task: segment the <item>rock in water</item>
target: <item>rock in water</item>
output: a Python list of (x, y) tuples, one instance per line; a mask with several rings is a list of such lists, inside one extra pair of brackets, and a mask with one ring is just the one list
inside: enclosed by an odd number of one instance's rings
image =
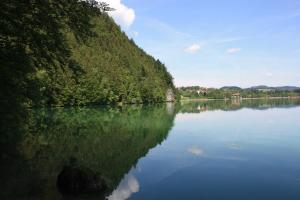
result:
[(77, 195), (89, 193), (96, 193), (103, 192), (107, 187), (105, 181), (98, 175), (92, 171), (88, 169), (84, 169), (76, 167), (66, 166), (65, 166), (58, 176), (57, 179), (57, 186), (59, 190), (62, 194)]

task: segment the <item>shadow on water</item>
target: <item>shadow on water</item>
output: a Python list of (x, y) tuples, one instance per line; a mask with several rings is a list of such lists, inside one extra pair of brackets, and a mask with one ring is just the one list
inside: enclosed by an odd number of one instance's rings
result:
[[(33, 110), (28, 113), (27, 122), (23, 124), (21, 132), (18, 139), (11, 137), (10, 145), (2, 146), (1, 157), (1, 199), (100, 199), (114, 190), (125, 175), (134, 166), (140, 158), (146, 155), (149, 150), (162, 142), (167, 136), (169, 131), (172, 127), (175, 113), (172, 105), (160, 105), (156, 106), (131, 106), (119, 108), (86, 108), (76, 109), (72, 108), (64, 109), (43, 109)], [(60, 176), (64, 178), (62, 184), (56, 179)], [(65, 195), (61, 195), (58, 189)]]
[(180, 105), (132, 106), (119, 107), (85, 108), (45, 109), (39, 109), (31, 110), (21, 115), (12, 123), (7, 123), (1, 127), (1, 158), (0, 175), (1, 199), (103, 199), (114, 191), (125, 179), (134, 183), (134, 178), (125, 176), (137, 163), (140, 158), (146, 156), (148, 151), (164, 141), (173, 126), (176, 113), (195, 113), (213, 110), (237, 110), (242, 108), (263, 109), (278, 107), (300, 106), (300, 100), (271, 100), (269, 101), (251, 100), (236, 102), (230, 101), (184, 102)]

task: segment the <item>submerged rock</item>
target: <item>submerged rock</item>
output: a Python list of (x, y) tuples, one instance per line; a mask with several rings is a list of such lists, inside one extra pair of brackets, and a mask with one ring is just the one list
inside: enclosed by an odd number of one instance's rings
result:
[(99, 193), (104, 192), (107, 187), (106, 183), (105, 182), (99, 175), (88, 169), (84, 169), (77, 167), (65, 166), (58, 176), (57, 179), (57, 186), (59, 190), (62, 194), (77, 195), (91, 193)]

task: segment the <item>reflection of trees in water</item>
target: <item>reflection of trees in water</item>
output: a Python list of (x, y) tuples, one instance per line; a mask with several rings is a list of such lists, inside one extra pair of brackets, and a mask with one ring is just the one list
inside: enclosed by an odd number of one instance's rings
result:
[(11, 148), (3, 149), (2, 154), (1, 163), (7, 163), (1, 166), (1, 185), (2, 189), (1, 196), (13, 199), (12, 195), (19, 198), (26, 198), (29, 196), (33, 198), (54, 199), (61, 198), (61, 196), (57, 191), (55, 183), (58, 174), (65, 165), (69, 165), (71, 160), (76, 161), (76, 166), (90, 169), (99, 174), (105, 179), (111, 191), (117, 186), (125, 174), (134, 166), (140, 158), (146, 155), (150, 148), (154, 147), (165, 139), (173, 124), (175, 114), (170, 106), (133, 106), (118, 108), (97, 108), (37, 110), (30, 112), (28, 120), (18, 141), (11, 143)]
[(243, 100), (239, 99), (236, 99), (232, 100), (224, 100), (202, 101), (190, 101), (182, 102), (180, 108), (180, 112), (185, 113), (197, 113), (212, 110), (221, 110), (225, 111), (238, 110), (244, 108), (258, 109), (262, 110), (263, 109), (267, 109), (277, 107), (290, 107), (299, 106), (300, 104), (300, 99), (251, 99)]
[[(33, 199), (59, 199), (63, 198), (55, 186), (57, 175), (65, 165), (70, 165), (72, 159), (74, 165), (91, 170), (104, 178), (109, 186), (109, 192), (116, 188), (126, 173), (135, 166), (140, 158), (146, 155), (149, 150), (164, 140), (173, 125), (174, 116), (179, 109), (183, 113), (195, 113), (210, 110), (237, 110), (242, 108), (265, 109), (275, 107), (290, 107), (300, 105), (300, 100), (282, 99), (274, 100), (244, 100), (239, 103), (228, 101), (188, 102), (175, 106), (171, 104), (156, 106), (132, 106), (116, 108), (110, 107), (73, 109), (75, 108), (55, 109), (40, 109), (17, 115), (10, 113), (11, 123), (7, 123), (1, 130), (1, 142), (0, 171), (1, 175), (0, 184), (1, 190), (0, 199), (24, 199), (29, 197)], [(125, 181), (125, 186), (119, 187), (113, 195), (118, 196), (118, 191), (129, 191), (134, 192), (138, 189), (133, 189), (127, 183), (135, 183), (132, 178)], [(190, 149), (192, 153), (201, 154), (198, 149)], [(99, 195), (94, 199), (100, 199)]]

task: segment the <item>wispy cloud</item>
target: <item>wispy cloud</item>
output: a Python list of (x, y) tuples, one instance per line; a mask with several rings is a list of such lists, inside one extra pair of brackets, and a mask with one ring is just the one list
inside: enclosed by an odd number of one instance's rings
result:
[(239, 41), (245, 39), (245, 37), (227, 37), (229, 38), (224, 38), (212, 40), (214, 41), (214, 43), (220, 44), (234, 42)]
[(241, 48), (230, 48), (225, 51), (229, 54), (233, 54), (237, 53), (241, 51)]
[(193, 44), (190, 46), (189, 46), (183, 50), (187, 53), (191, 53), (192, 54), (197, 52), (201, 49), (201, 45), (199, 44), (195, 44), (197, 43)]
[[(292, 12), (291, 10), (289, 13), (285, 14), (281, 14), (268, 16), (263, 18), (260, 18), (251, 25), (254, 27), (260, 26), (259, 27), (263, 26), (265, 27), (262, 33), (263, 33), (269, 30), (270, 28), (271, 30), (273, 26), (278, 23), (281, 22), (281, 23), (289, 20), (293, 20), (296, 18), (300, 17), (300, 9), (296, 10)], [(266, 34), (270, 34), (268, 31)], [(249, 26), (251, 26), (250, 24)]]
[(166, 23), (156, 19), (151, 18), (147, 18), (146, 20), (147, 25), (153, 28), (162, 32), (163, 32), (174, 35), (175, 36), (186, 38), (191, 36), (190, 34), (179, 30), (172, 26)]

